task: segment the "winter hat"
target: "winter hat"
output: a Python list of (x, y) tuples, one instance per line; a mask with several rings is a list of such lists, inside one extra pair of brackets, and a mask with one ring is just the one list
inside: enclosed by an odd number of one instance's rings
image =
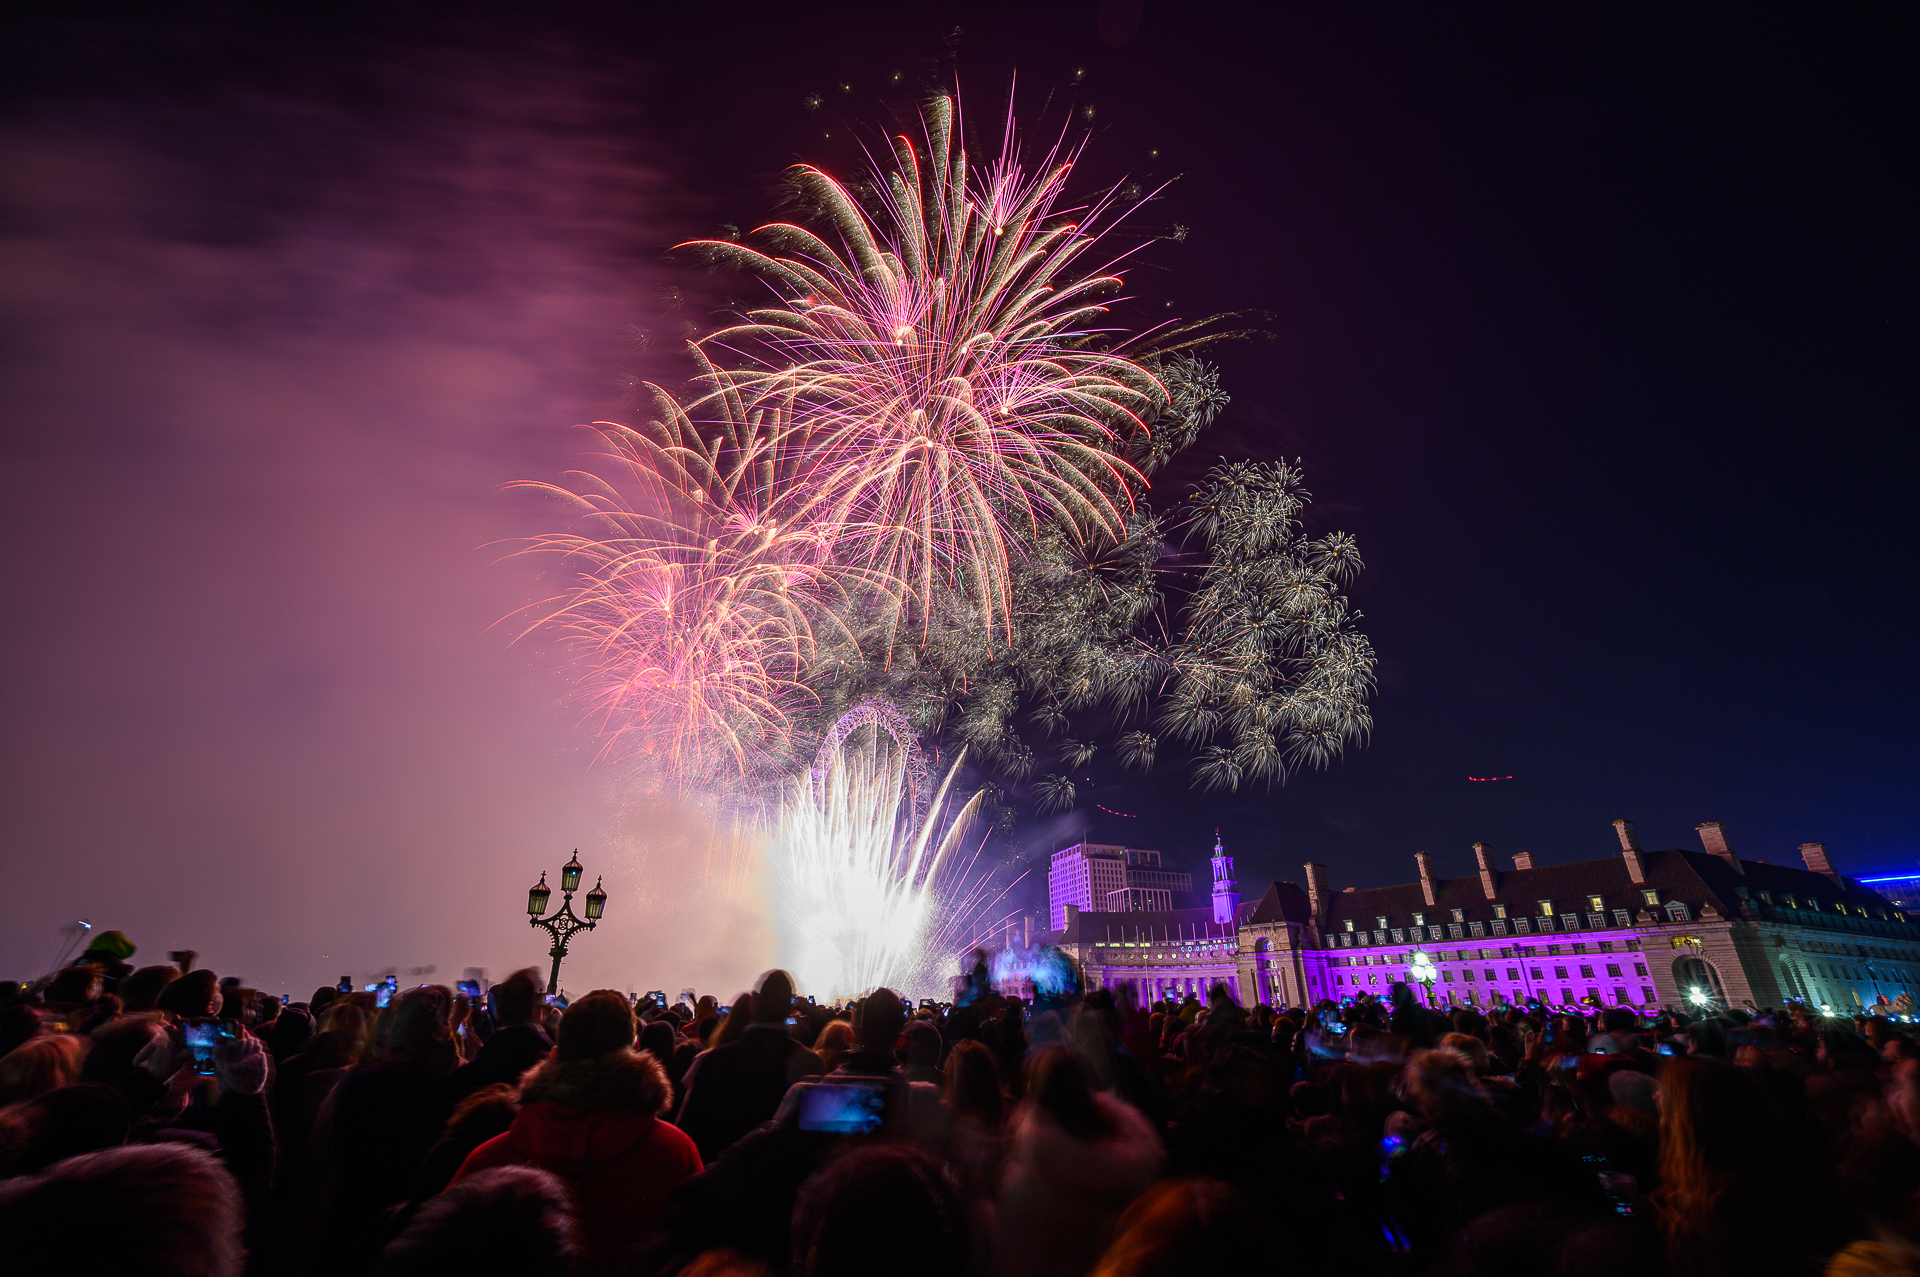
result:
[(117, 930), (108, 930), (93, 938), (87, 949), (87, 953), (100, 953), (109, 955), (114, 959), (123, 961), (131, 957), (136, 950), (135, 944), (123, 933)]

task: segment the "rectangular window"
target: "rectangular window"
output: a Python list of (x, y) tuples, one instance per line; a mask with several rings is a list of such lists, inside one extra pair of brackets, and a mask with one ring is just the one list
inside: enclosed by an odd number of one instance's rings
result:
[(1645, 964), (1640, 962), (1635, 962), (1635, 968), (1636, 974), (1643, 979), (1648, 978), (1648, 973)]
[(1388, 925), (1388, 918), (1385, 916), (1377, 916), (1376, 921), (1376, 929), (1385, 929)]
[(1349, 918), (1344, 920), (1344, 931), (1351, 934), (1355, 929), (1355, 923), (1353, 919)]
[(1469, 968), (1463, 970), (1462, 974), (1465, 981), (1472, 982), (1476, 979), (1476, 972)]
[(1619, 964), (1609, 963), (1605, 965), (1607, 973), (1610, 978), (1619, 978), (1623, 975)]
[(1391, 934), (1393, 942), (1397, 944), (1405, 942), (1405, 936), (1404, 929), (1392, 929)]
[(1505, 920), (1508, 916), (1507, 907), (1505, 904), (1497, 903), (1493, 905), (1494, 918)]
[(1540, 916), (1547, 918), (1551, 918), (1554, 913), (1553, 905), (1551, 900), (1538, 900)]
[(1571, 914), (1563, 914), (1560, 919), (1562, 930), (1571, 932), (1578, 928), (1579, 922), (1577, 915)]
[(1593, 971), (1593, 967), (1589, 965), (1580, 965), (1581, 978), (1590, 979), (1594, 978)]
[(1469, 935), (1475, 938), (1482, 938), (1485, 933), (1483, 923), (1476, 921), (1468, 924), (1468, 929)]
[(1368, 985), (1377, 985), (1380, 977), (1376, 974), (1372, 974), (1370, 973), (1368, 977)]
[(1459, 939), (1463, 937), (1463, 927), (1459, 924), (1448, 924), (1448, 936), (1452, 939)]
[(1565, 966), (1554, 966), (1555, 979), (1564, 980), (1568, 978), (1568, 968)]
[(1604, 909), (1604, 902), (1602, 896), (1598, 895), (1589, 895), (1587, 898), (1589, 911), (1594, 912), (1602, 912)]
[(1464, 922), (1464, 910), (1461, 908), (1453, 908), (1451, 911), (1451, 919), (1455, 922)]
[(1650, 987), (1643, 987), (1642, 992), (1642, 1002), (1649, 1005), (1653, 1004), (1656, 999), (1654, 990)]
[(1515, 931), (1519, 934), (1527, 934), (1529, 931), (1529, 923), (1527, 919), (1523, 917), (1514, 920)]
[(1643, 901), (1646, 905), (1656, 907), (1660, 904), (1659, 893), (1656, 889), (1644, 889), (1641, 894)]
[(1508, 968), (1506, 974), (1507, 981), (1516, 982), (1520, 980), (1520, 971), (1516, 968)]
[(1507, 922), (1497, 919), (1491, 923), (1493, 935), (1503, 935), (1507, 935)]
[(1442, 978), (1445, 983), (1453, 983), (1455, 979), (1454, 971), (1448, 970), (1442, 972)]
[(1690, 920), (1688, 907), (1684, 902), (1674, 901), (1668, 903), (1667, 912), (1670, 920), (1677, 922), (1685, 922)]
[(1425, 913), (1417, 912), (1413, 914), (1413, 921), (1416, 926), (1425, 926)]
[(1629, 911), (1625, 909), (1615, 909), (1613, 913), (1615, 924), (1620, 927), (1625, 927), (1630, 925)]
[(1588, 952), (1588, 945), (1581, 943), (1577, 943), (1571, 946), (1571, 952), (1576, 955), (1581, 955)]
[(1539, 981), (1543, 979), (1542, 969), (1538, 967), (1534, 967), (1530, 969), (1531, 978), (1535, 981)]
[(1492, 982), (1497, 979), (1497, 972), (1492, 969), (1487, 969), (1484, 973), (1485, 981)]
[(1610, 941), (1601, 941), (1597, 947), (1599, 952), (1606, 953), (1614, 952), (1614, 942)]

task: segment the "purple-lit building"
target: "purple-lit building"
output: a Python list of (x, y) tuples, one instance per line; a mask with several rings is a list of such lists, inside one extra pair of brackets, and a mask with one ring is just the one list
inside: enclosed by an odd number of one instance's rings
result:
[(1305, 865), (1306, 886), (1276, 882), (1259, 898), (1242, 902), (1234, 885), (1232, 859), (1215, 844), (1213, 907), (1175, 910), (1087, 910), (1066, 903), (1056, 929), (1032, 939), (1060, 946), (1077, 967), (1086, 988), (1109, 988), (1134, 1005), (1227, 984), (1238, 1001), (1290, 1005), (1384, 993), (1392, 983), (1408, 981), (1413, 954), (1424, 951), (1435, 972), (1429, 996), (1435, 1004), (1483, 1007), (1536, 1000), (1551, 1005), (1779, 1005), (1795, 1000), (1848, 1012), (1920, 990), (1920, 928), (1904, 906), (1835, 870), (1823, 844), (1802, 844), (1799, 866), (1737, 857), (1718, 821), (1698, 826), (1702, 849), (1645, 850), (1630, 821), (1614, 822), (1620, 852), (1603, 858), (1540, 866), (1525, 852), (1501, 869), (1486, 843), (1474, 844), (1475, 874), (1441, 877), (1427, 853), (1415, 854), (1416, 881), (1378, 888), (1332, 888), (1325, 865)]

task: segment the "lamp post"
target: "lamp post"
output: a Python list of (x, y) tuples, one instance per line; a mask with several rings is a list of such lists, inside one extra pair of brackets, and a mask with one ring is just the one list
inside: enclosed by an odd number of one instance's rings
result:
[(548, 989), (549, 994), (558, 992), (558, 975), (562, 959), (566, 955), (570, 938), (579, 931), (593, 929), (603, 913), (607, 897), (597, 877), (595, 888), (585, 895), (585, 919), (575, 916), (571, 909), (572, 895), (578, 888), (583, 873), (576, 852), (561, 871), (562, 906), (550, 917), (543, 917), (552, 894), (543, 870), (539, 882), (529, 891), (527, 911), (530, 916), (530, 925), (546, 929), (553, 940), (550, 955), (553, 959)]
[(1424, 986), (1428, 1005), (1432, 1006), (1432, 990), (1436, 975), (1436, 970), (1429, 955), (1423, 949), (1415, 949), (1410, 962), (1409, 974), (1417, 982)]

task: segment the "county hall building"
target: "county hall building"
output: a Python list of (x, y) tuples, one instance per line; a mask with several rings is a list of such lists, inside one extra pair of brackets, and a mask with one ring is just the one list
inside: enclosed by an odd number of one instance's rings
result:
[(1571, 863), (1536, 865), (1531, 854), (1517, 854), (1502, 868), (1484, 842), (1472, 847), (1476, 873), (1444, 878), (1425, 852), (1414, 856), (1418, 879), (1391, 887), (1333, 887), (1325, 864), (1305, 865), (1305, 886), (1275, 881), (1258, 900), (1241, 899), (1231, 859), (1216, 839), (1209, 904), (1194, 908), (1162, 907), (1191, 891), (1155, 852), (1085, 843), (1054, 854), (1049, 881), (1050, 928), (1026, 943), (1058, 946), (1088, 989), (1107, 988), (1132, 1005), (1205, 992), (1223, 982), (1238, 1001), (1292, 1006), (1385, 992), (1392, 983), (1409, 981), (1414, 953), (1424, 952), (1434, 971), (1428, 996), (1437, 1005), (1480, 1007), (1511, 1004), (1779, 1006), (1794, 1000), (1844, 1013), (1896, 1001), (1911, 1012), (1920, 972), (1920, 927), (1903, 906), (1836, 871), (1822, 843), (1802, 844), (1797, 867), (1736, 856), (1718, 821), (1697, 826), (1702, 849), (1645, 850), (1630, 821), (1615, 821), (1619, 853)]

